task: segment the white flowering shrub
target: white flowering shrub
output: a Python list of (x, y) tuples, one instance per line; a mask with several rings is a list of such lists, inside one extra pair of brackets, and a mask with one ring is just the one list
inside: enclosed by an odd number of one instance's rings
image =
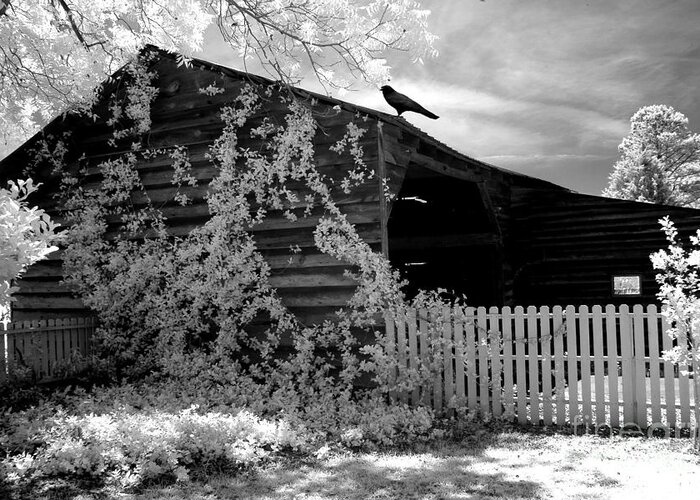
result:
[[(115, 146), (118, 140), (132, 136), (145, 134), (151, 130), (150, 106), (158, 93), (157, 89), (150, 84), (156, 75), (148, 69), (148, 64), (157, 54), (153, 51), (143, 51), (139, 58), (131, 61), (125, 66), (122, 78), (124, 84), (124, 96), (117, 94), (111, 103), (109, 109), (111, 114), (106, 123), (113, 128), (113, 136), (109, 141), (109, 145)], [(129, 123), (123, 128), (117, 128), (124, 123)]]
[(63, 411), (48, 407), (55, 412), (52, 416), (31, 411), (13, 414), (12, 424), (0, 444), (0, 471), (15, 485), (50, 477), (86, 477), (98, 482), (132, 488), (154, 480), (171, 479), (179, 481), (188, 481), (210, 470), (237, 470), (250, 467), (287, 451), (304, 450), (306, 439), (302, 430), (293, 430), (287, 423), (261, 419), (246, 411), (234, 413), (198, 413), (192, 408), (177, 412), (154, 411), (133, 413), (122, 410), (97, 415), (69, 416)]
[(10, 306), (12, 299), (12, 293), (16, 291), (13, 281), (20, 276), (32, 264), (44, 259), (57, 248), (53, 243), (58, 239), (56, 233), (57, 226), (42, 209), (28, 206), (27, 198), (38, 189), (30, 178), (25, 181), (20, 180), (16, 182), (10, 181), (7, 188), (0, 188), (0, 322), (8, 322), (10, 318)]
[[(692, 379), (696, 401), (700, 400), (700, 327), (700, 230), (690, 237), (690, 249), (684, 248), (679, 239), (678, 231), (668, 216), (659, 220), (669, 244), (667, 248), (654, 253), (650, 257), (654, 268), (660, 271), (655, 277), (660, 287), (658, 297), (663, 305), (663, 312), (669, 326), (667, 332), (676, 342), (675, 346), (664, 353), (664, 358), (670, 361), (692, 369)], [(700, 433), (695, 433), (695, 448), (700, 451)], [(700, 422), (700, 405), (696, 405), (695, 412), (696, 422)]]
[(654, 268), (658, 270), (657, 281), (660, 286), (659, 296), (664, 306), (664, 313), (670, 324), (669, 334), (675, 339), (686, 339), (665, 354), (665, 358), (676, 363), (681, 362), (689, 364), (700, 360), (700, 230), (690, 237), (691, 250), (685, 249), (678, 239), (678, 231), (668, 216), (659, 221), (669, 243), (668, 249), (659, 250), (650, 256)]

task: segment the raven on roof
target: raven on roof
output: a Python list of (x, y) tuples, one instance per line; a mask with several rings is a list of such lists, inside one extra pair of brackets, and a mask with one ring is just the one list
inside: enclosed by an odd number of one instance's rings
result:
[(396, 109), (397, 113), (399, 116), (406, 111), (412, 111), (427, 116), (428, 118), (435, 119), (439, 118), (439, 117), (405, 95), (396, 91), (391, 87), (387, 85), (381, 87), (381, 90), (387, 103)]

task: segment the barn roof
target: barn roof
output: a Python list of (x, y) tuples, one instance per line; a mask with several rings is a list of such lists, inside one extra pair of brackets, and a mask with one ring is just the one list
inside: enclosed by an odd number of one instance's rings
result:
[[(550, 189), (555, 188), (571, 192), (571, 190), (545, 180), (513, 171), (484, 162), (460, 152), (433, 137), (401, 117), (352, 103), (323, 94), (296, 87), (294, 91), (301, 96), (313, 98), (319, 102), (334, 106), (338, 106), (342, 109), (354, 113), (360, 113), (394, 125), (418, 137), (440, 151), (468, 164), (476, 164), (480, 166), (495, 170), (510, 176), (514, 176), (528, 181), (528, 185), (534, 183)], [(201, 59), (191, 58), (192, 65), (217, 72), (221, 72), (227, 75), (240, 79), (251, 79), (267, 84), (274, 84), (273, 80), (260, 76), (251, 74)], [(157, 49), (163, 56), (177, 60), (177, 54), (170, 53), (161, 49)]]
[[(443, 154), (455, 159), (459, 163), (490, 169), (520, 181), (529, 186), (573, 192), (571, 190), (550, 182), (489, 164), (462, 153), (438, 140), (400, 117), (355, 104), (322, 94), (300, 88), (294, 86), (293, 91), (300, 96), (314, 99), (320, 103), (324, 103), (330, 106), (338, 106), (342, 109), (354, 113), (360, 113), (391, 124), (408, 133), (419, 138), (423, 142)], [(16, 165), (21, 165), (26, 159), (32, 144), (46, 134), (57, 133), (70, 117), (63, 113), (55, 118), (40, 131), (0, 162), (0, 175), (7, 177), (20, 174)], [(245, 79), (264, 84), (275, 84), (273, 80), (241, 71), (201, 59), (191, 58), (191, 66), (223, 74), (238, 79)], [(161, 58), (168, 58), (177, 62), (178, 55), (153, 46), (147, 46), (144, 50), (155, 50)], [(114, 76), (123, 70), (118, 70)]]

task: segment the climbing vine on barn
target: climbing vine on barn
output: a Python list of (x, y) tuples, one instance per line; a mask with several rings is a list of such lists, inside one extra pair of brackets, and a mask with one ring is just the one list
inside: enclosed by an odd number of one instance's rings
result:
[[(338, 192), (347, 193), (375, 175), (364, 161), (362, 115), (349, 123), (342, 139), (328, 148), (334, 153), (351, 155), (354, 167), (336, 184), (319, 173), (314, 142), (318, 129), (313, 102), (298, 96), (290, 88), (248, 84), (220, 110), (223, 131), (213, 142), (206, 157), (217, 168), (206, 198), (210, 218), (184, 235), (171, 235), (162, 207), (151, 200), (138, 170), (139, 161), (156, 158), (169, 161), (172, 167), (173, 202), (186, 206), (190, 201), (183, 188), (197, 185), (186, 145), (150, 149), (147, 138), (151, 126), (149, 107), (157, 95), (147, 58), (130, 64), (110, 105), (107, 122), (113, 129), (110, 145), (129, 149), (92, 166), (79, 159), (69, 164), (45, 153), (66, 149), (60, 140), (40, 147), (38, 161), (49, 160), (62, 180), (61, 196), (69, 229), (63, 260), (65, 280), (100, 318), (99, 361), (112, 378), (140, 379), (155, 374), (159, 377), (181, 381), (180, 390), (201, 391), (204, 384), (238, 381), (228, 387), (229, 402), (251, 406), (250, 394), (260, 394), (260, 412), (318, 412), (314, 420), (326, 429), (341, 415), (359, 415), (348, 410), (358, 404), (387, 404), (389, 391), (404, 390), (428, 379), (441, 363), (421, 363), (417, 372), (396, 380), (398, 357), (388, 346), (376, 319), (389, 312), (397, 312), (407, 306), (398, 274), (384, 257), (370, 248), (333, 199)], [(281, 214), (290, 220), (308, 216), (321, 206), (323, 214), (314, 229), (314, 244), (320, 251), (352, 266), (347, 273), (357, 284), (354, 295), (333, 321), (304, 326), (285, 306), (270, 281), (270, 267), (261, 254), (251, 231), (271, 214)], [(263, 104), (279, 100), (288, 111), (282, 121), (260, 116)], [(264, 146), (257, 150), (240, 145), (240, 137), (256, 138)], [(364, 377), (374, 381), (375, 389), (358, 392), (357, 381)], [(360, 344), (356, 333), (363, 330), (374, 336), (374, 342)], [(424, 306), (435, 303), (437, 295), (418, 295)], [(201, 92), (210, 96), (222, 93), (212, 84)], [(433, 355), (439, 358), (444, 346), (436, 344)], [(415, 410), (418, 419), (426, 410)]]

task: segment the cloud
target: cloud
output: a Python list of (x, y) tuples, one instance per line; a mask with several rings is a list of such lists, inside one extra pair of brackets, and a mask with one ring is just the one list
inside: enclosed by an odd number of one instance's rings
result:
[(425, 125), (449, 145), (494, 164), (553, 179), (576, 180), (579, 190), (599, 192), (617, 156), (617, 146), (629, 130), (629, 117), (642, 106), (654, 103), (673, 105), (689, 117), (692, 126), (700, 122), (700, 96), (695, 89), (700, 73), (700, 45), (697, 41), (697, 26), (700, 19), (700, 3), (695, 0), (678, 0), (664, 3), (621, 0), (615, 2), (567, 0), (552, 2), (523, 2), (519, 0), (503, 0), (495, 2), (466, 2), (439, 0), (425, 0), (423, 5), (432, 10), (430, 22), (441, 37), (437, 47), (442, 56), (421, 66), (405, 64), (401, 57), (393, 59), (395, 85), (415, 93), (442, 118), (435, 125)]
[[(676, 0), (672, 2), (641, 2), (637, 0), (558, 0), (552, 3), (516, 0), (476, 1), (452, 0), (422, 0), (421, 6), (432, 11), (429, 22), (439, 38), (436, 46), (441, 56), (416, 65), (401, 53), (387, 53), (388, 62), (393, 66), (391, 85), (442, 117), (437, 122), (408, 112), (406, 119), (453, 148), (497, 165), (545, 178), (586, 192), (599, 193), (618, 154), (617, 146), (629, 130), (629, 118), (639, 107), (656, 103), (669, 104), (688, 116), (691, 128), (700, 129), (700, 95), (696, 89), (700, 74), (700, 43), (697, 38), (700, 4), (697, 0)], [(358, 80), (355, 90), (339, 98), (393, 114), (377, 89), (367, 88)], [(309, 76), (302, 85), (310, 90), (323, 91)], [(214, 51), (217, 57), (225, 57), (224, 51)]]
[[(439, 120), (433, 121), (411, 113), (405, 115), (406, 119), (443, 142), (467, 154), (481, 158), (521, 157), (523, 163), (538, 158), (558, 158), (562, 160), (572, 157), (603, 158), (603, 154), (594, 151), (602, 145), (614, 149), (629, 129), (628, 121), (608, 116), (600, 111), (561, 104), (550, 104), (524, 99), (516, 99), (436, 81), (420, 81), (404, 78), (397, 89), (413, 98), (440, 116)], [(349, 97), (352, 102), (376, 109), (391, 110), (378, 91), (363, 91)]]

